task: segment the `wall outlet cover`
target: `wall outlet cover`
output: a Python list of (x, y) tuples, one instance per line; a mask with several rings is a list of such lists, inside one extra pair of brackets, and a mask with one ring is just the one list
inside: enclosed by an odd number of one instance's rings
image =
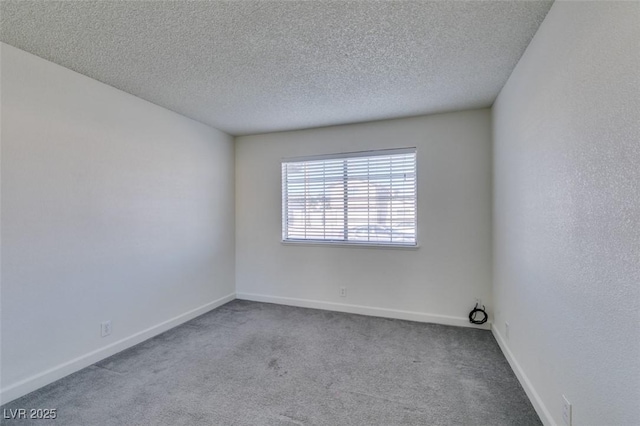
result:
[(111, 334), (112, 327), (110, 319), (101, 323), (101, 337), (105, 337)]
[(565, 426), (571, 426), (572, 422), (572, 408), (571, 404), (568, 400), (565, 395), (562, 395), (562, 415), (563, 421)]

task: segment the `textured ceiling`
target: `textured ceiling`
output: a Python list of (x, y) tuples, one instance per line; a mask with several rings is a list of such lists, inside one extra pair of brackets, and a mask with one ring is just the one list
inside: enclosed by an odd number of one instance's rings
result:
[(152, 102), (235, 135), (323, 126), (490, 106), (551, 6), (550, 1), (437, 1), (433, 2), (305, 1), (174, 1), (170, 2), (150, 1), (1, 1), (0, 40)]

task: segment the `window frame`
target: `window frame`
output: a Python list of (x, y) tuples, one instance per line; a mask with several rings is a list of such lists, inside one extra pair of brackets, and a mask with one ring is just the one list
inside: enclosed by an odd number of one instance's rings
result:
[[(418, 151), (417, 147), (404, 147), (400, 148), (382, 149), (305, 156), (281, 158), (280, 166), (281, 178), (281, 213), (280, 217), (281, 221), (281, 244), (293, 246), (305, 245), (310, 246), (360, 248), (414, 250), (419, 248), (419, 214), (418, 207), (419, 203), (418, 178)], [(286, 188), (284, 178), (283, 167), (285, 163), (290, 163), (310, 161), (337, 160), (352, 158), (383, 156), (387, 156), (397, 154), (407, 154), (412, 152), (415, 156), (415, 182), (414, 186), (415, 192), (414, 206), (415, 212), (415, 240), (413, 244), (404, 244), (385, 242), (331, 240), (309, 239), (285, 239), (285, 232), (287, 228), (285, 215), (286, 209), (286, 203), (288, 199), (285, 192)]]

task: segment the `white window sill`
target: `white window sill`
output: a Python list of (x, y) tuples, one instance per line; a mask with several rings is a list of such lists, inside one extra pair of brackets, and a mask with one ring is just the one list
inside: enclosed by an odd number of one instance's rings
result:
[(281, 244), (285, 246), (304, 246), (327, 247), (350, 248), (379, 249), (406, 250), (417, 250), (421, 247), (418, 245), (413, 246), (390, 244), (378, 244), (356, 243), (330, 242), (310, 241), (281, 241)]

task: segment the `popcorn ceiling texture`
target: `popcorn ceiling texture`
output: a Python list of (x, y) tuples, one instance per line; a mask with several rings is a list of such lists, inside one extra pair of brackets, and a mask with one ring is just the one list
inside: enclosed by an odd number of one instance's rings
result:
[(3, 1), (1, 5), (0, 40), (9, 44), (234, 135), (271, 132), (491, 106), (550, 7), (551, 1), (511, 2), (366, 2), (362, 1), (266, 2), (253, 1), (219, 2)]

